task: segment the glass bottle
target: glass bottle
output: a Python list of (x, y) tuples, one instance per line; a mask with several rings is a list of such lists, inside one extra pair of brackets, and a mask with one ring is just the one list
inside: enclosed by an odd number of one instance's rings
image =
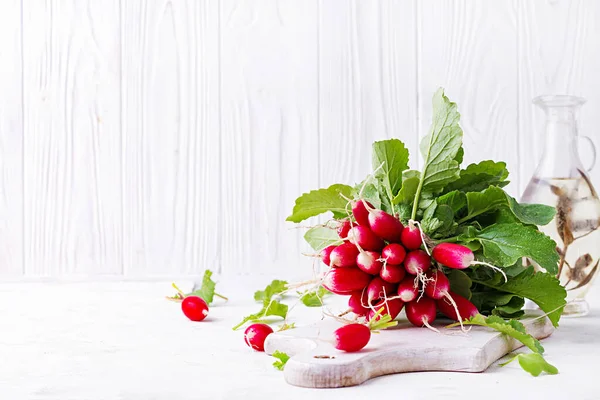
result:
[(579, 157), (578, 144), (580, 138), (589, 141), (593, 156), (592, 167), (596, 159), (595, 147), (590, 138), (585, 136), (578, 136), (577, 124), (578, 110), (586, 102), (582, 98), (560, 95), (562, 96), (539, 96), (532, 102), (544, 110), (546, 117), (544, 151), (536, 170), (520, 200), (525, 203), (539, 203), (555, 207), (557, 212), (554, 220), (540, 229), (555, 240), (560, 258), (558, 277), (567, 290), (567, 303), (563, 315), (568, 316), (582, 316), (588, 313), (589, 307), (585, 297), (596, 275), (600, 259), (600, 201), (587, 172)]

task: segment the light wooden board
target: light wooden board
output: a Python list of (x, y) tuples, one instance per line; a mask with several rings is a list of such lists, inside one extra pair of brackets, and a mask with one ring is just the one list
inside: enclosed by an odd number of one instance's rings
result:
[(23, 3), (23, 91), (24, 136), (23, 159), (24, 209), (24, 261), (26, 275), (57, 275), (120, 274), (122, 269), (121, 241), (121, 167), (120, 63), (119, 0), (97, 1), (30, 0)]
[[(265, 350), (269, 355), (278, 350), (292, 356), (284, 368), (284, 375), (287, 382), (296, 386), (319, 388), (341, 387), (358, 385), (372, 378), (383, 375), (406, 372), (433, 371), (482, 372), (494, 362), (511, 351), (522, 346), (522, 344), (495, 331), (481, 327), (472, 327), (469, 333), (462, 333), (459, 329), (447, 330), (437, 323), (442, 333), (438, 333), (428, 329), (413, 327), (406, 321), (401, 322), (398, 326), (373, 335), (367, 347), (357, 353), (347, 353), (335, 349), (331, 341), (333, 331), (343, 325), (331, 318), (310, 326), (276, 333), (268, 336), (265, 345)], [(541, 313), (532, 313), (532, 318), (522, 320), (529, 333), (539, 339), (547, 337), (555, 330), (547, 318), (535, 319)]]

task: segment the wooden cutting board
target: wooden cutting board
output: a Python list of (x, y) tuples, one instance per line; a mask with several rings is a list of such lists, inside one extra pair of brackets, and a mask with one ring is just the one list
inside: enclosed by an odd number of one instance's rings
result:
[[(331, 319), (326, 319), (315, 324), (269, 335), (265, 344), (265, 350), (269, 355), (278, 350), (286, 353), (291, 356), (284, 369), (284, 377), (288, 383), (297, 386), (315, 388), (332, 388), (358, 385), (376, 376), (405, 372), (432, 371), (482, 372), (501, 357), (522, 346), (522, 344), (493, 330), (473, 326), (469, 333), (463, 333), (458, 328), (446, 329), (443, 322), (437, 325), (442, 333), (437, 333), (428, 329), (412, 327), (406, 320), (401, 320), (398, 326), (373, 335), (369, 344), (361, 352), (347, 353), (336, 350), (330, 342), (333, 331), (343, 324)], [(522, 321), (528, 332), (538, 339), (543, 339), (552, 334), (554, 328), (547, 318), (534, 319), (542, 314), (531, 310)]]

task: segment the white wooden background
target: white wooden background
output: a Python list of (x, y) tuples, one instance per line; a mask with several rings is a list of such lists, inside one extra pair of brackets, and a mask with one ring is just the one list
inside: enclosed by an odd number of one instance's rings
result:
[[(207, 267), (225, 274), (309, 269), (311, 262), (301, 257), (301, 233), (283, 222), (301, 192), (339, 182), (355, 183), (364, 176), (370, 166), (370, 142), (396, 136), (409, 144), (415, 168), (418, 138), (425, 134), (429, 124), (431, 94), (441, 85), (462, 111), (467, 162), (488, 159), (506, 160), (513, 177), (509, 192), (517, 196), (525, 186), (540, 154), (542, 116), (530, 103), (536, 94), (567, 93), (585, 96), (589, 101), (582, 111), (581, 131), (599, 141), (596, 118), (600, 103), (600, 1), (589, 1), (287, 0), (2, 0), (0, 4), (0, 278), (119, 275), (142, 277), (195, 274)], [(600, 185), (600, 167), (591, 175)]]

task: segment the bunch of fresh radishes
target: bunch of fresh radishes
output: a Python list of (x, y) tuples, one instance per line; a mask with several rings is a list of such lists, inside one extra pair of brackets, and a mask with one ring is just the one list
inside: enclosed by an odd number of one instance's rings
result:
[(323, 262), (330, 267), (323, 279), (323, 287), (336, 294), (350, 296), (348, 303), (350, 311), (369, 320), (382, 308), (392, 319), (396, 318), (405, 305), (408, 321), (417, 326), (429, 326), (435, 320), (437, 311), (454, 320), (465, 320), (479, 313), (477, 308), (467, 299), (450, 291), (450, 282), (442, 270), (441, 265), (453, 269), (464, 269), (476, 263), (473, 252), (467, 247), (452, 243), (441, 243), (434, 246), (431, 253), (418, 224), (409, 223), (406, 228), (398, 218), (374, 207), (366, 200), (357, 200), (352, 205), (353, 220), (349, 218), (340, 222), (338, 233), (344, 243), (327, 247), (321, 251), (320, 256)]

